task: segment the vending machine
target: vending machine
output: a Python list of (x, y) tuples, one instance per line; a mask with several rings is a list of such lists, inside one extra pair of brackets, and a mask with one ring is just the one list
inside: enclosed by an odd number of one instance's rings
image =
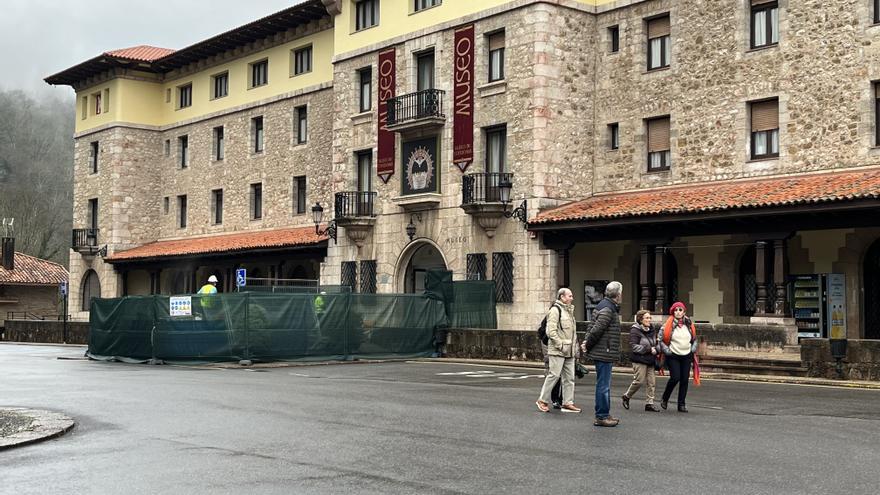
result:
[(805, 275), (791, 275), (789, 284), (790, 306), (798, 328), (798, 338), (845, 338), (846, 332), (846, 301), (845, 274), (807, 274)]

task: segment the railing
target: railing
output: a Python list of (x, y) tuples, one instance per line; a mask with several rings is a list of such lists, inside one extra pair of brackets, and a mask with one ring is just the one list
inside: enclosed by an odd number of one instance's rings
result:
[(500, 184), (505, 180), (513, 183), (513, 173), (473, 173), (463, 176), (462, 193), (462, 204), (468, 204), (492, 202), (501, 202)]
[(387, 125), (390, 126), (406, 122), (435, 117), (441, 118), (445, 117), (443, 113), (443, 99), (444, 91), (436, 89), (429, 89), (392, 98), (387, 101)]
[(99, 229), (94, 228), (86, 228), (82, 229), (72, 229), (72, 248), (75, 250), (90, 249), (97, 249)]
[[(65, 315), (44, 315), (40, 316), (33, 313), (27, 312), (7, 312), (6, 320), (40, 320), (38, 321), (54, 320), (61, 321)], [(70, 319), (70, 315), (68, 315), (68, 319)]]
[(347, 192), (339, 192), (335, 194), (335, 218), (370, 217), (375, 217), (374, 207), (376, 192), (349, 191)]

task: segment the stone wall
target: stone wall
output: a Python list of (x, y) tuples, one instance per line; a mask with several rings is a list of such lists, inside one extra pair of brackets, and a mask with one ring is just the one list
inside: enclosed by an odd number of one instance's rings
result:
[[(843, 361), (843, 375), (845, 379), (856, 380), (880, 380), (880, 340), (858, 340), (852, 339), (847, 341), (847, 353)], [(803, 365), (807, 367), (809, 376), (827, 378), (838, 378), (835, 359), (831, 355), (829, 339), (803, 339), (801, 343), (801, 358)]]
[[(3, 340), (11, 342), (56, 343), (63, 343), (63, 322), (57, 321), (11, 320), (7, 320)], [(68, 322), (67, 344), (88, 344), (89, 322)]]
[(62, 300), (57, 286), (22, 286), (0, 285), (0, 327), (4, 326), (3, 322), (9, 312), (25, 312), (42, 317), (62, 314)]

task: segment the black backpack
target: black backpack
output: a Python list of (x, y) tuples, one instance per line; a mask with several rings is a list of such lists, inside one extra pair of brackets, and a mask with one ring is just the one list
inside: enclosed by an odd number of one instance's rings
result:
[[(545, 315), (538, 327), (538, 334), (539, 338), (544, 345), (547, 345), (549, 341), (549, 338), (546, 331), (547, 316)], [(558, 324), (561, 325), (561, 309), (557, 307), (558, 311), (559, 320)], [(550, 308), (551, 310), (555, 306), (555, 303), (548, 308), (548, 314)]]

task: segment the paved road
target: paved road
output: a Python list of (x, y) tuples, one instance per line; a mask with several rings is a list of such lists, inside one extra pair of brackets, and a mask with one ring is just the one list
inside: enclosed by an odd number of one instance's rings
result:
[[(533, 404), (540, 382), (534, 370), (439, 363), (342, 364), (246, 371), (121, 364), (56, 359), (60, 356), (77, 357), (83, 351), (71, 348), (0, 345), (0, 405), (59, 410), (77, 419), (77, 427), (62, 438), (0, 454), (0, 493), (235, 493), (720, 493), (731, 494), (876, 493), (880, 458), (880, 391), (708, 380), (690, 394), (690, 413), (644, 413), (642, 400), (633, 400), (633, 410), (624, 412), (615, 399), (613, 413), (623, 418), (620, 428), (592, 427), (592, 374), (580, 383), (576, 398), (586, 414), (539, 414)], [(628, 381), (625, 375), (615, 374), (613, 393), (618, 398)]]

